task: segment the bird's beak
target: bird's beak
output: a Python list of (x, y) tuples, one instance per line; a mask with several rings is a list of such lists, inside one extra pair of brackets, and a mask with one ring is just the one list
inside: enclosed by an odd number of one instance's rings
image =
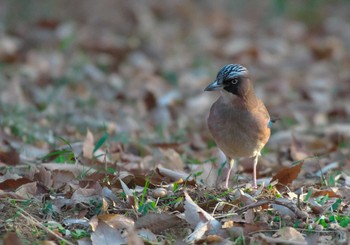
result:
[(216, 91), (221, 89), (222, 88), (222, 84), (218, 84), (217, 80), (215, 80), (215, 81), (208, 85), (204, 90), (205, 91)]

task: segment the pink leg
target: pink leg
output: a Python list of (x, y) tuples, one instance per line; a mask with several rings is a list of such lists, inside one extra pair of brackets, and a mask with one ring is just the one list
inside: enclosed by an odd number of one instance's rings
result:
[(232, 170), (234, 162), (234, 159), (228, 158), (227, 159), (227, 160), (229, 164), (229, 168), (226, 176), (225, 187), (226, 188), (228, 188), (228, 184), (230, 176), (230, 174)]
[(257, 154), (254, 158), (253, 173), (253, 188), (257, 188), (257, 180), (256, 175), (257, 177), (256, 169), (258, 161), (258, 158), (260, 154)]

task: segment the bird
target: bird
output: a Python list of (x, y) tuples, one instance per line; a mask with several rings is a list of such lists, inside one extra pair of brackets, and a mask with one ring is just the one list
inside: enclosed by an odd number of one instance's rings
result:
[(235, 161), (241, 158), (254, 158), (253, 173), (253, 187), (257, 188), (256, 173), (256, 169), (259, 157), (262, 149), (268, 141), (270, 134), (271, 121), (269, 113), (264, 104), (256, 95), (248, 70), (243, 66), (239, 64), (228, 64), (221, 68), (217, 74), (216, 79), (205, 88), (204, 91), (220, 91), (221, 95), (212, 105), (207, 120), (207, 125), (209, 130), (217, 145), (226, 156), (228, 164), (228, 171), (226, 176), (225, 187), (228, 188), (230, 175)]

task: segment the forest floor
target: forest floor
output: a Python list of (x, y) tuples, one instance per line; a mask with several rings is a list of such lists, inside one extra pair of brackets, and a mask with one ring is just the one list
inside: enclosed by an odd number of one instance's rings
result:
[[(307, 1), (307, 5), (277, 1), (253, 5), (240, 0), (235, 7), (228, 1), (203, 1), (201, 5), (195, 1), (143, 1), (142, 5), (132, 1), (106, 1), (86, 1), (78, 6), (77, 1), (63, 1), (53, 5), (40, 3), (29, 5), (8, 1), (4, 4), (7, 17), (0, 29), (0, 232), (4, 244), (92, 244), (273, 244), (347, 244), (350, 239), (350, 34), (349, 2)], [(268, 109), (272, 118), (276, 118), (269, 141), (263, 150), (258, 165), (258, 188), (252, 188), (252, 159), (241, 159), (235, 167), (228, 189), (223, 188), (226, 164), (206, 126), (206, 119), (211, 105), (220, 94), (203, 92), (222, 66), (231, 63), (243, 64), (250, 72), (256, 92)]]

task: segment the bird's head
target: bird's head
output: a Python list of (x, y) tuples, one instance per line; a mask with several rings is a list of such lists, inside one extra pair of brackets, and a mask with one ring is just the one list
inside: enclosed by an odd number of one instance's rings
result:
[(206, 87), (204, 91), (212, 91), (223, 90), (238, 96), (242, 96), (245, 91), (249, 86), (249, 75), (248, 70), (244, 67), (238, 64), (230, 64), (221, 68), (217, 75), (215, 81), (210, 84)]

